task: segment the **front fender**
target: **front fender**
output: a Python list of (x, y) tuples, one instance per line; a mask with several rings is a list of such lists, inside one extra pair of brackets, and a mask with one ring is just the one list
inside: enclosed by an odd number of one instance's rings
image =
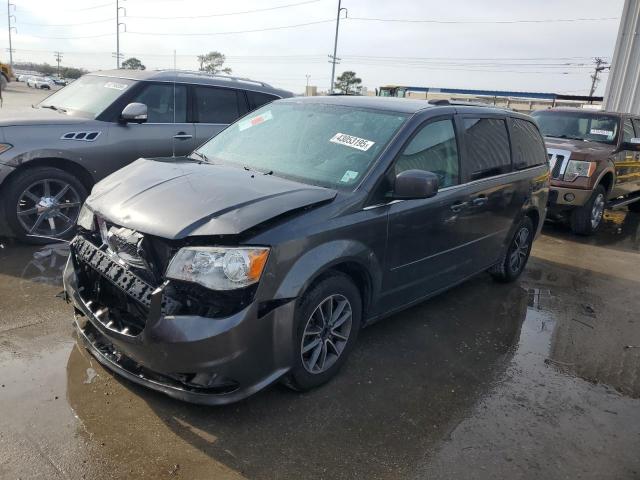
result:
[(370, 297), (375, 298), (380, 289), (382, 281), (382, 261), (369, 246), (359, 241), (346, 239), (331, 241), (317, 246), (300, 256), (289, 269), (276, 291), (273, 298), (278, 299), (294, 298), (299, 296), (323, 273), (342, 264), (350, 263), (352, 265), (357, 265), (359, 270), (368, 276), (369, 285), (366, 286), (371, 289)]

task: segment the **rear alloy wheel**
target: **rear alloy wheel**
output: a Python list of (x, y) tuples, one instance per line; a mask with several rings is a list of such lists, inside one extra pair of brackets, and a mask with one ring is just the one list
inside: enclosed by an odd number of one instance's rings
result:
[(296, 308), (295, 318), (296, 326), (293, 365), (284, 382), (290, 388), (301, 391), (316, 387), (326, 382), (338, 372), (356, 341), (360, 327), (361, 315), (361, 302), (360, 293), (349, 277), (337, 272), (328, 275), (303, 295), (302, 300)]
[(603, 215), (606, 207), (606, 191), (603, 186), (598, 185), (594, 190), (591, 196), (585, 205), (576, 208), (571, 212), (570, 221), (571, 228), (574, 233), (580, 235), (590, 235), (596, 232), (602, 222)]
[(510, 282), (516, 280), (520, 275), (524, 269), (529, 258), (535, 233), (533, 224), (530, 218), (526, 216), (516, 230), (508, 249), (499, 262), (493, 267), (489, 271), (495, 280), (502, 282)]
[(57, 238), (66, 239), (74, 233), (76, 221), (81, 207), (87, 195), (85, 187), (74, 177), (68, 173), (56, 168), (44, 167), (35, 169), (26, 170), (13, 179), (8, 188), (7, 195), (4, 206), (8, 221), (13, 232), (19, 239), (31, 243), (41, 244), (48, 243)]

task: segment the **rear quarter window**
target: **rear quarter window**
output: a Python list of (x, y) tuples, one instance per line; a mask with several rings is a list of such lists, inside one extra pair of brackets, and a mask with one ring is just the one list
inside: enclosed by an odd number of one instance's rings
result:
[(542, 165), (547, 162), (547, 154), (543, 139), (537, 128), (532, 122), (525, 120), (512, 118), (512, 145), (514, 164), (514, 169), (522, 169)]

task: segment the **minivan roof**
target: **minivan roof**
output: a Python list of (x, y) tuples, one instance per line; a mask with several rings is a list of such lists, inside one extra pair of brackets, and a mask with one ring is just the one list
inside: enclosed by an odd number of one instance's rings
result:
[(274, 94), (283, 97), (288, 97), (293, 95), (291, 92), (276, 88), (264, 82), (234, 76), (211, 74), (206, 72), (196, 71), (174, 70), (131, 70), (117, 69), (92, 72), (91, 75), (111, 77), (142, 81), (172, 82), (209, 85), (216, 86), (242, 88), (242, 89)]
[(320, 104), (335, 105), (362, 108), (367, 108), (392, 112), (412, 114), (425, 110), (432, 109), (440, 109), (444, 107), (452, 108), (461, 113), (468, 111), (471, 113), (479, 113), (484, 112), (493, 113), (497, 112), (513, 116), (520, 116), (517, 112), (489, 106), (450, 104), (433, 104), (421, 99), (412, 99), (389, 97), (348, 95), (333, 95), (331, 96), (321, 96), (299, 97), (291, 98), (280, 101), (291, 102), (316, 103)]

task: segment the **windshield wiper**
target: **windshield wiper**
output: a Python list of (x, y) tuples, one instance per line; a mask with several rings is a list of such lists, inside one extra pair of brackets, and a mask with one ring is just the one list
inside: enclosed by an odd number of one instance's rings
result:
[(191, 155), (195, 155), (199, 157), (202, 160), (208, 163), (212, 163), (208, 157), (203, 153), (199, 151), (193, 151)]
[(66, 113), (67, 111), (66, 109), (52, 105), (41, 105), (41, 108), (44, 108), (51, 109), (58, 112), (62, 113)]
[(555, 138), (568, 139), (578, 140), (583, 141), (587, 141), (583, 138), (571, 136), (569, 136), (564, 134), (562, 135), (549, 135)]

